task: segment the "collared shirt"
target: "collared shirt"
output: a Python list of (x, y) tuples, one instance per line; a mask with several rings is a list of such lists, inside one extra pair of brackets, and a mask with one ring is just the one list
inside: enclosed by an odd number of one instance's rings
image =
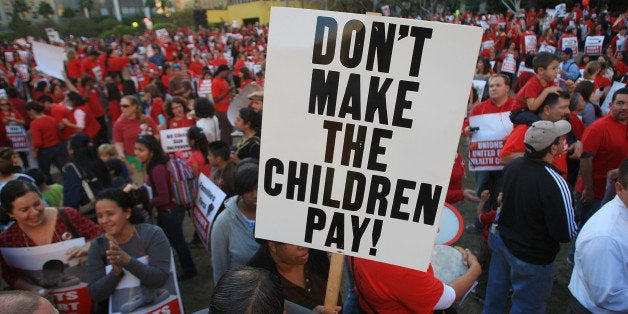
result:
[(576, 242), (575, 263), (570, 283), (568, 287), (572, 294), (584, 307), (595, 313), (628, 313), (628, 251), (628, 208), (617, 195), (589, 219), (582, 229)]
[(563, 62), (561, 69), (566, 73), (561, 76), (565, 79), (570, 80), (571, 80), (575, 82), (579, 77), (580, 76), (580, 72), (578, 67), (575, 63), (573, 58), (572, 58), (564, 62)]

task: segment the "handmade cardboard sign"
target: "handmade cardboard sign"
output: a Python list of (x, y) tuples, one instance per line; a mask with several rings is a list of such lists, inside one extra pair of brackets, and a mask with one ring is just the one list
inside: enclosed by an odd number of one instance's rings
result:
[(256, 237), (371, 259), (415, 269), (427, 270), (447, 189), (481, 40), (482, 28), (387, 17), (274, 7), (271, 11), (265, 92), (256, 224)]

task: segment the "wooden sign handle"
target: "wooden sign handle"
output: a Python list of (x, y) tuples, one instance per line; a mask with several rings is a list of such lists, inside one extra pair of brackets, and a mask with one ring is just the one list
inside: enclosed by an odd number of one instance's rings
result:
[(338, 297), (340, 290), (344, 261), (344, 255), (339, 253), (332, 253), (331, 256), (329, 273), (327, 283), (326, 293), (324, 305), (325, 309), (329, 311), (334, 311), (338, 304)]

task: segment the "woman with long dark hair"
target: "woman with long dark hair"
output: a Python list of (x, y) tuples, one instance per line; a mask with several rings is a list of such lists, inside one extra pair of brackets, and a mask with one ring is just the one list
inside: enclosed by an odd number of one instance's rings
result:
[(135, 155), (138, 161), (142, 163), (146, 171), (146, 184), (151, 187), (153, 194), (152, 202), (158, 211), (157, 224), (163, 229), (171, 244), (177, 252), (183, 270), (179, 275), (179, 280), (186, 280), (196, 276), (197, 272), (192, 256), (183, 234), (182, 225), (186, 210), (185, 208), (175, 203), (170, 184), (170, 175), (166, 164), (169, 160), (163, 151), (160, 142), (152, 136), (148, 135), (140, 135), (135, 142)]
[(72, 136), (68, 143), (68, 153), (70, 157), (69, 161), (63, 168), (63, 195), (63, 205), (78, 209), (85, 214), (93, 213), (93, 200), (90, 199), (82, 184), (83, 180), (87, 181), (94, 194), (110, 185), (110, 177), (105, 164), (98, 157), (90, 137), (83, 133), (77, 133)]
[[(16, 248), (40, 246), (60, 242), (71, 239), (76, 236), (85, 238), (86, 244), (81, 247), (71, 247), (66, 253), (72, 258), (79, 258), (87, 254), (90, 246), (90, 240), (96, 237), (102, 233), (102, 229), (72, 208), (65, 208), (62, 213), (58, 208), (46, 206), (37, 187), (31, 182), (20, 180), (13, 180), (6, 184), (0, 193), (0, 202), (2, 206), (2, 211), (10, 216), (15, 222), (5, 231), (0, 234), (0, 243), (3, 248)], [(48, 296), (50, 291), (32, 280), (26, 273), (8, 264), (1, 258), (3, 280), (13, 289), (32, 291), (42, 296)]]
[(195, 176), (198, 177), (200, 173), (205, 174), (209, 179), (211, 176), (211, 166), (208, 159), (209, 149), (209, 144), (203, 130), (197, 126), (193, 126), (188, 129), (187, 136), (188, 142), (191, 148), (192, 152), (188, 158), (188, 161), (192, 167)]
[(261, 116), (251, 108), (247, 107), (240, 110), (235, 122), (234, 128), (243, 133), (242, 141), (236, 146), (236, 150), (231, 155), (230, 159), (234, 164), (238, 164), (242, 159), (249, 158), (253, 158), (259, 161), (260, 147), (261, 123)]

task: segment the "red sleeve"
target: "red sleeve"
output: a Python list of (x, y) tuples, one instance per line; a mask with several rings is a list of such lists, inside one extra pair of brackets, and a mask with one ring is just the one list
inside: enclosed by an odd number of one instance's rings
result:
[(501, 158), (508, 156), (514, 153), (521, 153), (525, 152), (524, 137), (527, 129), (527, 125), (517, 125), (508, 137), (501, 152), (500, 157)]
[(485, 225), (490, 224), (492, 224), (495, 218), (496, 214), (496, 210), (491, 210), (491, 211), (481, 214), (479, 217), (480, 222)]
[[(81, 214), (75, 209), (69, 207), (65, 207), (64, 210), (70, 222), (80, 236), (85, 237), (86, 241), (88, 241), (102, 234), (103, 232), (102, 228), (97, 224), (90, 220), (85, 216)], [(59, 221), (56, 222), (64, 227), (65, 231), (63, 232), (68, 231), (63, 220)], [(61, 231), (61, 228), (57, 229)], [(58, 219), (61, 219), (60, 216)]]
[(151, 117), (147, 117), (146, 122), (146, 123), (148, 127), (151, 131), (153, 136), (159, 136), (159, 129), (157, 124)]
[(580, 120), (576, 114), (571, 113), (570, 116), (570, 122), (572, 129), (573, 132), (577, 140), (582, 140), (583, 132), (584, 134), (585, 127), (584, 123)]

